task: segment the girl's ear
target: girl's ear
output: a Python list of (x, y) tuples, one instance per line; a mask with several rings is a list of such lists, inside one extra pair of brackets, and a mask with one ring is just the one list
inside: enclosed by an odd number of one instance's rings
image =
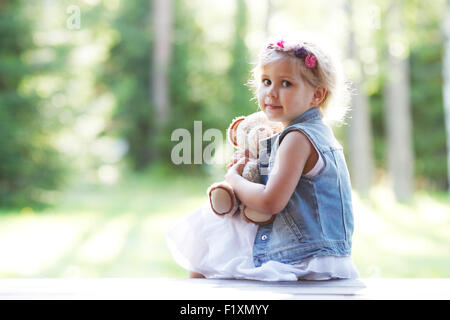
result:
[(312, 100), (311, 105), (316, 107), (320, 105), (321, 103), (325, 98), (327, 94), (327, 89), (320, 86), (316, 86), (314, 89), (314, 94)]
[(245, 118), (245, 116), (241, 116), (234, 119), (233, 120), (227, 130), (227, 137), (229, 141), (234, 147), (238, 147), (236, 138), (237, 136), (237, 129), (239, 125)]

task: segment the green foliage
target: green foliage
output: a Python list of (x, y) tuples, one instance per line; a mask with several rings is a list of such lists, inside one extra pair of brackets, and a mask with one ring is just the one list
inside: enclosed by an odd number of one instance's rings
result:
[(129, 143), (129, 155), (135, 168), (144, 168), (155, 156), (153, 151), (155, 147), (153, 136), (155, 125), (153, 121), (153, 108), (150, 104), (149, 87), (149, 75), (151, 71), (151, 37), (149, 16), (151, 12), (150, 1), (142, 0), (132, 2), (122, 1), (117, 15), (110, 25), (117, 31), (117, 41), (110, 49), (110, 57), (103, 66), (99, 79), (114, 95), (116, 99), (116, 107), (112, 122), (107, 133), (122, 136)]
[(442, 189), (447, 189), (446, 158), (446, 139), (442, 93), (442, 62), (441, 57), (443, 48), (441, 43), (436, 43), (424, 42), (422, 46), (413, 49), (411, 53), (411, 104), (414, 130), (413, 131), (415, 158), (415, 168), (416, 176), (424, 178), (427, 182), (427, 186)]
[(446, 159), (446, 136), (444, 118), (444, 112), (442, 92), (443, 80), (442, 74), (443, 42), (444, 41), (441, 26), (443, 22), (445, 8), (449, 5), (448, 1), (439, 0), (434, 2), (432, 6), (416, 0), (407, 3), (406, 20), (411, 27), (407, 29), (410, 42), (410, 79), (411, 93), (410, 97), (413, 123), (413, 134), (415, 161), (415, 173), (418, 181), (424, 181), (417, 186), (421, 188), (430, 188), (448, 190), (447, 172)]
[[(161, 151), (161, 159), (168, 165), (173, 165), (170, 159), (172, 147), (178, 142), (170, 141), (171, 133), (178, 128), (186, 128), (193, 136), (194, 130), (194, 121), (202, 121), (202, 125), (203, 133), (207, 128), (217, 126), (217, 120), (213, 116), (209, 114), (208, 104), (214, 105), (215, 98), (211, 99), (209, 92), (217, 89), (209, 87), (214, 84), (214, 75), (209, 71), (206, 62), (206, 52), (207, 48), (204, 43), (204, 37), (203, 32), (196, 22), (192, 9), (183, 1), (179, 0), (174, 1), (175, 9), (174, 16), (175, 20), (174, 31), (174, 39), (172, 61), (170, 65), (169, 75), (170, 87), (170, 98), (171, 102), (170, 109), (171, 117), (159, 141), (159, 147)], [(183, 170), (194, 170), (199, 169), (197, 165), (189, 166), (183, 165)]]
[[(218, 23), (228, 24), (230, 36), (223, 39), (211, 33), (199, 10), (205, 4), (180, 0), (173, 0), (173, 52), (169, 70), (170, 118), (165, 128), (157, 133), (151, 96), (152, 52), (152, 0), (110, 2), (75, 2), (81, 9), (81, 30), (68, 31), (65, 25), (66, 9), (72, 2), (50, 2), (45, 6), (27, 1), (2, 1), (0, 6), (0, 142), (2, 149), (0, 156), (0, 205), (18, 204), (24, 206), (43, 198), (44, 192), (58, 187), (65, 174), (60, 155), (52, 145), (64, 129), (77, 138), (79, 153), (74, 155), (76, 162), (82, 163), (92, 152), (88, 150), (99, 137), (91, 136), (84, 141), (85, 136), (76, 132), (88, 113), (94, 111), (97, 97), (112, 96), (115, 103), (112, 118), (108, 118), (110, 110), (96, 117), (107, 125), (100, 135), (126, 140), (128, 144), (127, 163), (143, 172), (150, 166), (164, 167), (171, 172), (209, 170), (199, 165), (175, 166), (170, 160), (171, 149), (179, 141), (170, 141), (171, 133), (178, 128), (185, 128), (193, 134), (194, 121), (202, 121), (203, 132), (210, 128), (217, 128), (224, 132), (233, 117), (257, 111), (257, 107), (246, 84), (250, 76), (252, 58), (245, 42), (258, 31), (258, 26), (249, 23), (253, 11), (248, 9), (244, 0), (235, 0), (235, 11)], [(438, 0), (431, 5), (417, 0), (404, 1), (405, 43), (409, 43), (411, 99), (416, 179), (424, 183), (419, 187), (447, 189), (446, 155), (442, 100), (442, 38), (440, 27), (445, 0)], [(390, 33), (382, 22), (381, 29), (360, 37), (358, 45), (362, 48), (377, 48), (378, 61), (373, 62), (380, 72), (368, 77), (376, 166), (381, 169), (386, 167), (386, 144), (384, 111), (385, 59)], [(275, 16), (301, 5), (294, 2), (276, 6)], [(383, 20), (389, 8), (390, 0), (377, 0)], [(47, 61), (36, 62), (28, 57), (36, 53), (47, 55)], [(93, 51), (104, 57), (97, 60), (90, 56), (90, 42), (96, 42)], [(56, 22), (46, 23), (41, 19), (54, 15)], [(97, 170), (99, 162), (84, 161)], [(43, 94), (41, 86), (47, 88), (54, 85)], [(47, 84), (49, 77), (57, 84)], [(59, 100), (58, 107), (51, 104)], [(71, 140), (63, 145), (70, 147)], [(203, 147), (211, 142), (203, 141)]]
[[(407, 39), (404, 40), (409, 46), (410, 98), (411, 108), (415, 174), (418, 188), (447, 189), (446, 144), (442, 90), (442, 56), (443, 52), (442, 35), (440, 28), (442, 2), (438, 2), (436, 6), (429, 6), (421, 1), (406, 2), (403, 13), (406, 23), (411, 28), (406, 28)], [(377, 45), (379, 59), (377, 63), (381, 71), (378, 77), (370, 80), (376, 82), (376, 88), (370, 96), (375, 161), (378, 168), (386, 168), (386, 136), (384, 102), (384, 91), (387, 73), (385, 59), (389, 46), (388, 39), (391, 32), (384, 27), (374, 34), (374, 41)]]
[[(172, 54), (172, 59), (169, 69), (170, 106), (168, 123), (158, 131), (154, 118), (155, 111), (151, 101), (151, 81), (152, 67), (151, 63), (152, 45), (152, 35), (150, 21), (151, 11), (150, 2), (145, 0), (138, 3), (123, 2), (118, 14), (112, 24), (112, 28), (118, 32), (118, 40), (110, 49), (110, 57), (101, 73), (100, 82), (106, 84), (106, 89), (111, 91), (116, 97), (116, 110), (113, 118), (113, 122), (106, 133), (122, 136), (129, 142), (129, 158), (136, 169), (143, 169), (152, 163), (163, 161), (171, 166), (170, 153), (174, 143), (170, 139), (171, 133), (177, 128), (185, 128), (193, 133), (193, 125), (195, 120), (202, 120), (204, 128), (217, 125), (217, 120), (209, 114), (206, 105), (215, 103), (207, 93), (212, 91), (210, 87), (214, 80), (205, 63), (205, 48), (201, 29), (196, 25), (195, 18), (189, 7), (182, 1), (178, 0), (174, 1), (174, 24)], [(120, 77), (115, 76), (120, 73)]]
[(25, 62), (22, 57), (25, 51), (34, 48), (30, 31), (33, 27), (21, 10), (23, 3), (10, 1), (8, 4), (1, 4), (0, 19), (0, 144), (2, 149), (0, 155), (0, 206), (23, 205), (35, 205), (42, 204), (42, 196), (47, 190), (56, 188), (60, 184), (64, 170), (57, 151), (50, 145), (51, 126), (41, 112), (43, 101), (36, 93), (23, 93), (19, 88), (23, 80), (32, 75), (42, 71), (39, 67)]
[(250, 101), (252, 95), (248, 87), (244, 85), (250, 80), (250, 59), (247, 47), (245, 41), (245, 37), (247, 33), (247, 8), (244, 0), (236, 0), (237, 6), (234, 23), (235, 27), (235, 33), (233, 39), (233, 44), (231, 51), (233, 61), (228, 73), (231, 89), (231, 98), (229, 110), (231, 118), (241, 115), (246, 115), (251, 113), (257, 111), (257, 105), (253, 102)]

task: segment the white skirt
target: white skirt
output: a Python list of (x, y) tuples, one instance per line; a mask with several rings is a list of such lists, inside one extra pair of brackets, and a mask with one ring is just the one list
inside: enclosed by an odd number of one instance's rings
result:
[(178, 222), (170, 229), (166, 236), (167, 244), (175, 261), (184, 269), (202, 274), (207, 278), (234, 279), (245, 279), (269, 281), (295, 281), (299, 279), (312, 280), (323, 280), (343, 278), (358, 278), (359, 274), (353, 263), (351, 256), (342, 257), (332, 256), (326, 256), (314, 257), (306, 259), (299, 264), (293, 265), (286, 264), (275, 261), (269, 261), (258, 267), (254, 266), (252, 253), (254, 240), (257, 232), (258, 226), (243, 219), (240, 214), (219, 216), (212, 212), (208, 202)]

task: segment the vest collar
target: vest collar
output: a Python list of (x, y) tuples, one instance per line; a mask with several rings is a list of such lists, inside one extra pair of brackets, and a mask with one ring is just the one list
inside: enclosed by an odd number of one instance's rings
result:
[(310, 120), (315, 119), (321, 119), (322, 117), (322, 115), (319, 108), (315, 107), (314, 107), (310, 109), (291, 121), (288, 126), (289, 126), (300, 123)]

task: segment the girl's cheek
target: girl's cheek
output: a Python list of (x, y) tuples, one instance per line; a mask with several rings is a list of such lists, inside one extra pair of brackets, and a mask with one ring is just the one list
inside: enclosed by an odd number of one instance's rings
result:
[(264, 99), (264, 94), (262, 90), (260, 89), (258, 92), (258, 100), (259, 106), (262, 106)]
[(263, 100), (259, 99), (258, 102), (258, 106), (262, 111), (263, 105), (264, 107)]
[(258, 92), (259, 92), (259, 96), (262, 98), (263, 98), (269, 93), (270, 89), (267, 87), (261, 87)]

